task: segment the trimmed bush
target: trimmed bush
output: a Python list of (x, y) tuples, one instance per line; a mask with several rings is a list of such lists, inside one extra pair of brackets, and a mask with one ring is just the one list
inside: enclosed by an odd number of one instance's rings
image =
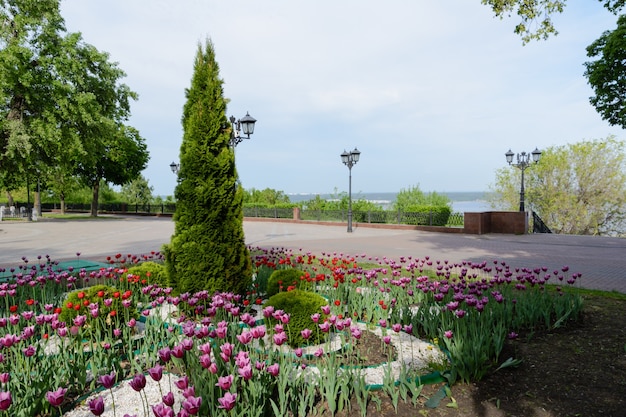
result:
[[(59, 321), (65, 322), (70, 327), (74, 325), (74, 319), (79, 315), (86, 316), (85, 328), (92, 331), (97, 327), (95, 324), (97, 319), (100, 331), (106, 331), (125, 326), (126, 321), (132, 318), (137, 319), (139, 316), (133, 295), (130, 290), (123, 292), (114, 287), (103, 285), (96, 285), (75, 291), (68, 294), (63, 304), (61, 313), (59, 315)], [(91, 313), (90, 305), (98, 304), (97, 315), (95, 318)], [(124, 306), (123, 301), (129, 306)]]
[(270, 297), (282, 291), (287, 291), (288, 287), (295, 287), (292, 289), (308, 289), (309, 285), (309, 282), (301, 278), (305, 275), (305, 272), (301, 270), (290, 268), (287, 269), (283, 269), (275, 270), (270, 276), (267, 283), (267, 296)]
[(416, 225), (444, 226), (446, 225), (451, 214), (451, 209), (447, 206), (432, 206), (427, 205), (423, 206), (411, 206), (405, 211), (401, 213), (402, 217), (399, 222), (407, 224)]
[[(296, 347), (323, 343), (327, 339), (328, 333), (320, 332), (317, 324), (311, 318), (312, 315), (318, 313), (321, 315), (320, 322), (324, 321), (324, 316), (320, 308), (328, 304), (327, 300), (318, 294), (312, 292), (300, 290), (291, 290), (293, 291), (281, 292), (269, 298), (264, 306), (272, 306), (277, 310), (282, 310), (290, 315), (289, 323), (285, 327), (285, 331), (288, 336), (288, 344), (292, 347)], [(302, 337), (301, 330), (308, 329), (312, 330), (311, 336), (307, 340)], [(272, 317), (268, 320), (270, 326), (276, 325), (276, 321)]]
[(138, 265), (128, 268), (127, 274), (137, 276), (139, 277), (140, 282), (150, 284), (154, 284), (164, 288), (169, 286), (166, 267), (162, 264), (154, 262), (144, 262)]

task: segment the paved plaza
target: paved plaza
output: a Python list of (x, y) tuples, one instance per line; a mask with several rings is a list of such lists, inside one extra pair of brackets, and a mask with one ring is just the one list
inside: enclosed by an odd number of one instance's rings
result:
[[(568, 266), (572, 272), (583, 273), (578, 285), (588, 288), (626, 292), (626, 239), (589, 236), (574, 236), (549, 234), (509, 235), (494, 234), (474, 235), (439, 233), (409, 230), (379, 229), (355, 226), (352, 233), (347, 233), (345, 225), (329, 226), (323, 225), (265, 221), (244, 221), (246, 243), (252, 246), (265, 248), (280, 247), (292, 249), (299, 252), (316, 254), (329, 253), (398, 259), (402, 256), (456, 262), (465, 261), (482, 262), (503, 261), (513, 267), (546, 267), (552, 270)], [(36, 262), (38, 256), (49, 255), (51, 259), (60, 261), (79, 258), (102, 262), (107, 257), (117, 253), (138, 255), (160, 250), (174, 232), (174, 223), (170, 217), (122, 217), (116, 216), (91, 220), (44, 220), (36, 222), (0, 222), (0, 267), (18, 266), (24, 256), (31, 262)]]

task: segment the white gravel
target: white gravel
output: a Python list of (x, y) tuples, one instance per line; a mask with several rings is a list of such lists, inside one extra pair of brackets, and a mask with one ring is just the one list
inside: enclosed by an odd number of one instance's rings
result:
[[(147, 383), (141, 394), (133, 390), (128, 380), (123, 381), (116, 386), (111, 390), (106, 390), (92, 394), (73, 410), (63, 414), (64, 417), (94, 417), (90, 410), (88, 405), (89, 401), (102, 395), (105, 405), (105, 411), (101, 417), (114, 417), (113, 406), (112, 393), (115, 399), (115, 417), (131, 416), (144, 417), (154, 416), (150, 406), (160, 403), (162, 396), (171, 391), (175, 394), (175, 403), (174, 408), (177, 412), (181, 408), (182, 395), (179, 389), (175, 387), (174, 382), (179, 376), (168, 374), (164, 374), (162, 380), (158, 383), (153, 380), (150, 376), (146, 376)], [(146, 397), (148, 405), (147, 413), (144, 413), (145, 401)], [(172, 389), (170, 391), (170, 377)]]

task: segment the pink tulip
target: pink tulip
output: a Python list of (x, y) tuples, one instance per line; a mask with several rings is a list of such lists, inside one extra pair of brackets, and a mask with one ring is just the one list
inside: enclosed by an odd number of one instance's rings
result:
[(223, 390), (228, 391), (229, 390), (232, 384), (234, 378), (233, 375), (229, 375), (225, 376), (222, 376), (218, 377), (218, 383), (215, 385), (219, 387)]
[(50, 404), (54, 407), (58, 407), (63, 403), (65, 398), (64, 399), (65, 394), (68, 390), (64, 388), (59, 388), (55, 391), (48, 391), (46, 394), (46, 398)]
[(226, 392), (223, 397), (218, 398), (219, 408), (225, 409), (226, 411), (230, 410), (234, 407), (236, 400), (237, 395), (229, 392)]

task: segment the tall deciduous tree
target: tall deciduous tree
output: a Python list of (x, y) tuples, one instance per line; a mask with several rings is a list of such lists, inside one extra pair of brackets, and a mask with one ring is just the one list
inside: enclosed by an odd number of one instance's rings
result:
[[(624, 149), (625, 143), (612, 137), (602, 140), (586, 141), (547, 149), (543, 151), (540, 163), (530, 166), (525, 174), (525, 186), (527, 207), (536, 212), (554, 233), (596, 235), (623, 235), (626, 231), (626, 170)], [(516, 210), (519, 203), (520, 173), (516, 167), (506, 167), (497, 172), (495, 185), (491, 187), (493, 191), (492, 201), (496, 207), (503, 209)]]
[(130, 113), (129, 100), (137, 98), (134, 92), (118, 81), (126, 74), (110, 61), (108, 55), (83, 42), (80, 34), (67, 34), (59, 10), (59, 0), (0, 0), (0, 187), (10, 190), (46, 175), (53, 175), (56, 180), (66, 184), (70, 177), (77, 175), (93, 189), (92, 215), (96, 215), (100, 179), (120, 185), (136, 177), (146, 166), (148, 155), (144, 141), (135, 129), (125, 125)]
[(199, 45), (195, 61), (191, 87), (187, 89), (182, 121), (184, 133), (180, 151), (179, 182), (175, 190), (177, 204), (174, 216), (175, 232), (169, 245), (165, 245), (164, 250), (168, 271), (172, 286), (181, 292), (194, 292), (199, 290), (244, 292), (251, 281), (251, 263), (243, 234), (243, 189), (238, 187), (234, 151), (229, 144), (231, 132), (226, 113), (226, 101), (223, 96), (223, 81), (220, 77), (213, 45), (208, 39), (205, 46)]
[(599, 114), (612, 125), (616, 125), (626, 128), (626, 16), (623, 15), (619, 17), (616, 30), (604, 32), (600, 38), (587, 47), (587, 56), (598, 59), (585, 63), (586, 70), (585, 75), (595, 94), (590, 100), (591, 104), (595, 107)]
[(411, 211), (417, 207), (422, 206), (451, 206), (451, 200), (445, 195), (439, 194), (435, 192), (425, 193), (421, 191), (419, 185), (409, 187), (408, 189), (403, 189), (396, 195), (396, 200), (392, 203), (394, 210), (405, 211)]
[(121, 196), (125, 202), (130, 204), (149, 205), (153, 199), (152, 193), (153, 191), (153, 187), (149, 185), (148, 181), (143, 175), (142, 175), (121, 187)]
[(49, 134), (54, 132), (53, 110), (55, 105), (54, 59), (59, 49), (61, 34), (65, 29), (63, 20), (59, 12), (58, 0), (0, 0), (0, 187), (10, 191), (22, 185), (26, 181), (35, 177), (36, 166), (49, 162), (51, 143), (57, 138)]

